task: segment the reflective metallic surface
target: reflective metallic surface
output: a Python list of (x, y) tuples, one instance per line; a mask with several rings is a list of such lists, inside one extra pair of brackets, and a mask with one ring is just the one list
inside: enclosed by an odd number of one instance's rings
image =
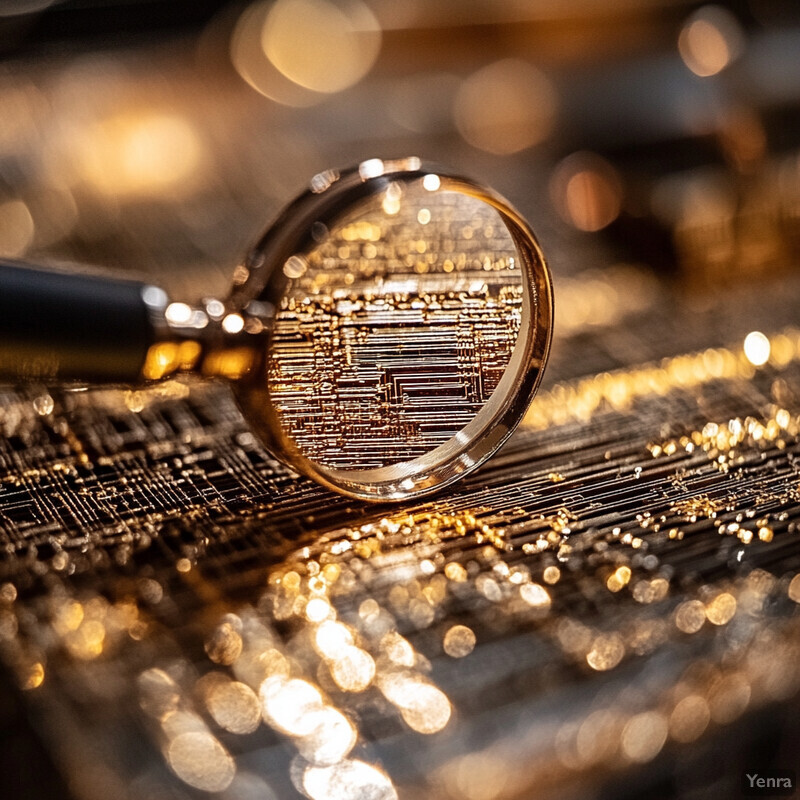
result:
[[(2, 399), (6, 430), (28, 442), (27, 469), (6, 476), (0, 499), (5, 522), (0, 651), (37, 715), (60, 722), (47, 737), (63, 769), (79, 772), (91, 743), (93, 769), (77, 787), (78, 797), (149, 797), (165, 788), (190, 798), (215, 791), (234, 797), (496, 797), (562, 797), (566, 788), (581, 795), (597, 782), (627, 781), (634, 766), (669, 764), (689, 749), (702, 758), (720, 737), (742, 758), (755, 751), (764, 713), (790, 731), (796, 701), (800, 564), (794, 544), (797, 526), (795, 455), (798, 449), (800, 334), (793, 328), (767, 338), (768, 361), (756, 367), (751, 347), (714, 348), (603, 377), (556, 384), (499, 456), (445, 498), (390, 511), (349, 503), (293, 476), (260, 449), (220, 387), (171, 384), (132, 396), (113, 391)], [(665, 437), (662, 421), (680, 410), (683, 426)], [(72, 445), (72, 454), (45, 443), (56, 434)], [(47, 465), (32, 466), (36, 450), (49, 454)]]

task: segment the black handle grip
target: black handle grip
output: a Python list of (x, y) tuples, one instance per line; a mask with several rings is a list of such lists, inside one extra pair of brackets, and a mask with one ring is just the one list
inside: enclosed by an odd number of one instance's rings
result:
[(0, 377), (14, 381), (42, 381), (131, 382), (139, 380), (148, 349), (155, 339), (155, 330), (143, 296), (144, 284), (120, 279), (34, 267), (7, 261), (0, 261)]

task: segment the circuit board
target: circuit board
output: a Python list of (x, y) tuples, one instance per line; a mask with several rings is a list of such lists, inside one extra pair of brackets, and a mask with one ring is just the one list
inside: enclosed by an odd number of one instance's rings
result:
[(456, 192), (432, 192), (412, 184), (403, 190), (396, 182), (381, 197), (338, 220), (331, 230), (317, 233), (321, 241), (306, 254), (292, 255), (283, 270), (293, 276), (276, 317), (269, 353), (268, 382), (283, 428), (305, 456), (326, 466), (343, 469), (375, 469), (422, 456), (451, 439), (471, 421), (490, 398), (504, 373), (517, 340), (523, 306), (523, 285), (520, 258), (510, 232), (497, 211), (484, 202)]
[[(739, 796), (743, 769), (795, 768), (800, 761), (800, 503), (800, 360), (798, 256), (797, 23), (769, 23), (770, 9), (731, 38), (723, 9), (636, 3), (582, 14), (515, 4), (416, 4), (384, 21), (382, 61), (360, 85), (312, 98), (318, 105), (280, 106), (232, 53), (240, 7), (184, 39), (134, 40), (126, 27), (115, 46), (78, 39), (3, 61), (0, 87), (0, 248), (4, 257), (94, 263), (138, 273), (187, 304), (227, 295), (236, 265), (269, 220), (316, 174), (371, 158), (419, 155), (496, 187), (531, 221), (553, 272), (556, 309), (550, 363), (525, 421), (496, 456), (453, 487), (414, 504), (370, 505), (335, 495), (298, 476), (264, 450), (223, 384), (175, 381), (147, 388), (2, 387), (0, 397), (0, 795), (79, 800), (277, 799), (610, 800)], [(412, 458), (455, 433), (496, 388), (525, 314), (513, 248), (496, 219), (472, 214), (436, 224), (428, 194), (400, 201), (388, 193), (385, 228), (367, 213), (321, 231), (301, 260), (282, 265), (298, 292), (280, 311), (272, 364), (284, 421), (310, 456), (335, 466)], [(695, 73), (686, 59), (703, 41), (731, 63), (718, 75)], [(378, 255), (396, 274), (379, 285), (365, 271)], [(104, 3), (52, 4), (54, 14), (85, 6), (96, 17)], [(254, 29), (252, 59), (264, 58), (261, 31)], [(439, 308), (415, 309), (417, 297), (435, 297)]]
[(232, 797), (277, 796), (356, 786), (377, 796), (457, 797), (474, 774), (465, 766), (480, 758), (482, 779), (515, 798), (535, 787), (548, 797), (647, 762), (664, 763), (793, 694), (798, 683), (800, 560), (796, 547), (800, 400), (800, 334), (792, 328), (769, 339), (771, 360), (759, 369), (737, 350), (720, 348), (550, 387), (503, 452), (457, 488), (429, 502), (402, 509), (355, 504), (320, 490), (271, 459), (248, 431), (224, 387), (175, 384), (143, 393), (101, 392), (4, 398), (3, 480), (0, 501), (4, 535), (2, 652), (47, 728), (56, 761), (86, 778), (76, 784), (79, 796), (149, 797), (169, 786), (181, 796), (224, 790)]

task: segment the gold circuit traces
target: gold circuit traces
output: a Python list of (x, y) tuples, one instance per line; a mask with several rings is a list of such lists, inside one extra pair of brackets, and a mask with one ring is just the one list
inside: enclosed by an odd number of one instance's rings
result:
[(429, 191), (422, 181), (401, 186), (397, 182), (341, 219), (330, 229), (318, 222), (314, 229), (316, 244), (288, 259), (282, 269), (291, 282), (276, 318), (268, 363), (269, 388), (282, 425), (304, 456), (322, 465), (340, 469), (372, 469), (414, 459), (447, 442), (475, 417), (497, 386), (511, 358), (521, 322), (524, 283), (515, 244), (499, 213), (485, 202), (457, 192)]

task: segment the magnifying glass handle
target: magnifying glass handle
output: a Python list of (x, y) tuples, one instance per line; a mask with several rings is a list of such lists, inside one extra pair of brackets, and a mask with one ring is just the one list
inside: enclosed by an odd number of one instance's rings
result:
[(140, 381), (148, 350), (158, 338), (157, 319), (152, 306), (166, 303), (166, 294), (160, 289), (142, 283), (98, 275), (68, 272), (0, 260), (0, 377), (13, 381), (60, 382), (74, 381), (120, 383)]

